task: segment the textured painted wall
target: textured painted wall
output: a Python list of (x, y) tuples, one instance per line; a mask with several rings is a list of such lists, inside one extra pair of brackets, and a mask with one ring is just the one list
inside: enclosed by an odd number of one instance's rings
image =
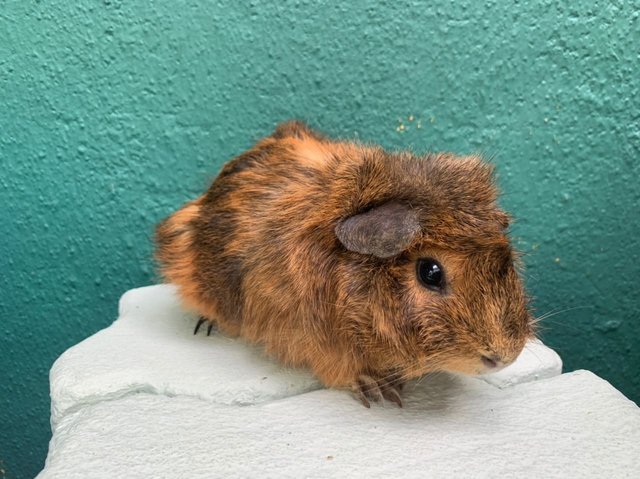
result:
[(113, 321), (119, 295), (129, 288), (154, 282), (150, 239), (155, 222), (206, 187), (224, 161), (243, 150), (281, 120), (298, 116), (330, 134), (361, 138), (395, 148), (484, 153), (494, 158), (505, 194), (502, 203), (520, 219), (512, 230), (525, 256), (528, 283), (540, 313), (562, 311), (544, 323), (544, 339), (561, 353), (568, 369), (588, 368), (607, 379), (633, 399), (640, 400), (640, 336), (638, 294), (640, 174), (640, 21), (636, 2), (487, 1), (339, 2), (127, 2), (119, 1), (33, 2), (0, 0), (0, 305), (0, 468), (7, 477), (31, 477), (42, 467), (48, 440), (48, 371), (55, 358), (67, 348)]

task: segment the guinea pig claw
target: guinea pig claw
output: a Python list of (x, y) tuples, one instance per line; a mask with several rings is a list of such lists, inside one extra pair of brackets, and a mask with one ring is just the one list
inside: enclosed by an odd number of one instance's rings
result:
[(377, 402), (380, 401), (387, 400), (395, 403), (400, 407), (402, 407), (402, 401), (395, 384), (383, 380), (378, 381), (368, 375), (360, 375), (353, 386), (353, 390), (356, 396), (362, 403), (365, 407), (370, 408), (370, 400)]
[(197, 323), (193, 332), (194, 335), (196, 335), (200, 327), (203, 323), (207, 321), (206, 318), (202, 317), (200, 317)]
[(366, 408), (371, 408), (370, 403), (365, 396), (361, 389), (356, 385), (353, 385), (353, 390), (356, 396)]
[(201, 316), (198, 321), (195, 327), (193, 334), (196, 335), (200, 327), (203, 323), (208, 322), (207, 332), (207, 336), (211, 335), (212, 329), (215, 333), (214, 324), (214, 322), (210, 321), (206, 318)]
[(402, 408), (403, 404), (400, 396), (398, 391), (395, 387), (391, 386), (384, 386), (381, 388), (383, 397), (387, 400), (393, 402), (398, 405), (398, 407)]

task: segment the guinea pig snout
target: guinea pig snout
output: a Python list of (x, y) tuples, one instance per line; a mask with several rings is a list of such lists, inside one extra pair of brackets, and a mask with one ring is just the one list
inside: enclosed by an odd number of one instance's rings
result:
[(514, 361), (514, 357), (506, 354), (503, 355), (490, 353), (480, 353), (480, 359), (481, 369), (485, 374), (493, 373), (497, 372), (509, 365)]
[(482, 355), (484, 356), (481, 356), (481, 360), (484, 366), (488, 369), (494, 369), (500, 366), (502, 363), (499, 356), (495, 355), (487, 356)]

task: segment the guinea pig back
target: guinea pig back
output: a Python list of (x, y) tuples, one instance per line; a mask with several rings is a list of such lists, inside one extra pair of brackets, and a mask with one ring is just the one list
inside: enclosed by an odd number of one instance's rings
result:
[(518, 262), (506, 233), (510, 219), (498, 206), (492, 166), (475, 156), (458, 157), (445, 153), (417, 156), (407, 152), (389, 153), (379, 147), (328, 139), (296, 121), (280, 125), (273, 134), (225, 165), (207, 192), (163, 221), (157, 228), (157, 256), (164, 278), (176, 284), (184, 304), (229, 334), (263, 345), (267, 352), (288, 365), (309, 367), (327, 387), (351, 387), (364, 403), (384, 397), (400, 404), (399, 392), (403, 381), (435, 370), (479, 374), (496, 370), (514, 361), (533, 332), (528, 300), (516, 267)]

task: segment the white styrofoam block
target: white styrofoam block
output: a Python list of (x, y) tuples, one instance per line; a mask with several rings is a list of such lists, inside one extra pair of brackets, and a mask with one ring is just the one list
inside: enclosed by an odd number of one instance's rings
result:
[(87, 406), (62, 418), (52, 439), (46, 466), (37, 479), (110, 478), (114, 477), (145, 478), (355, 477), (530, 477), (563, 478), (640, 477), (640, 409), (607, 383), (589, 372), (580, 371), (551, 378), (500, 389), (473, 378), (437, 375), (413, 384), (406, 393), (405, 408), (374, 406), (367, 410), (341, 390), (319, 390), (275, 401), (239, 407), (212, 403), (191, 397), (172, 397), (142, 393)]
[[(223, 404), (252, 404), (299, 394), (320, 388), (318, 381), (306, 370), (286, 368), (263, 356), (260, 349), (216, 333), (208, 338), (202, 329), (197, 337), (191, 334), (198, 318), (182, 309), (174, 287), (170, 285), (157, 285), (128, 291), (120, 300), (119, 317), (112, 325), (66, 351), (55, 363), (50, 374), (52, 406), (52, 422), (53, 428), (63, 415), (95, 402), (114, 399), (135, 391), (162, 394), (169, 396), (185, 395)], [(515, 363), (496, 374), (481, 378), (500, 387), (560, 374), (561, 362), (557, 354), (539, 342), (531, 342)]]
[(259, 349), (222, 336), (191, 335), (197, 318), (183, 311), (172, 286), (162, 285), (128, 291), (120, 301), (120, 318), (109, 327), (67, 351), (55, 364), (51, 372), (53, 438), (41, 479), (83, 477), (440, 477), (564, 477), (639, 476), (640, 417), (638, 408), (604, 381), (585, 371), (544, 379), (560, 373), (561, 363), (556, 354), (538, 342), (529, 343), (516, 363), (485, 379), (438, 374), (408, 384), (403, 394), (405, 407), (377, 405), (367, 410), (346, 391), (326, 390), (306, 371), (287, 369), (264, 357)]
[(172, 285), (160, 285), (129, 290), (120, 300), (119, 317), (112, 325), (66, 351), (54, 364), (50, 373), (52, 424), (53, 428), (63, 415), (92, 403), (116, 398), (134, 392), (148, 392), (171, 396), (186, 395), (226, 404), (248, 404), (285, 397), (320, 388), (319, 382), (307, 371), (284, 367), (264, 357), (259, 349), (219, 334), (205, 335), (206, 325), (194, 337), (193, 330), (198, 318), (182, 309)]

